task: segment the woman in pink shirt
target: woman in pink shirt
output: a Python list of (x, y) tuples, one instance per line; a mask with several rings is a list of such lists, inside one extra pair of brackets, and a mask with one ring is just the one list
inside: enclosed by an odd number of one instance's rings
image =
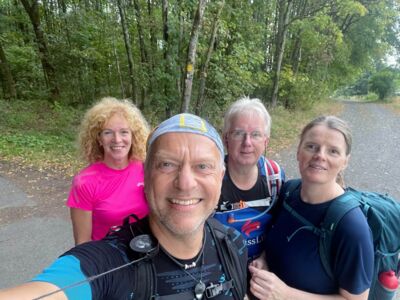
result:
[(85, 160), (89, 162), (89, 166), (79, 172), (74, 178), (67, 202), (67, 206), (70, 207), (75, 243), (80, 244), (92, 240), (98, 240), (103, 238), (111, 227), (121, 225), (124, 218), (133, 213), (142, 218), (148, 214), (148, 206), (144, 195), (143, 174), (143, 161), (145, 157), (146, 142), (149, 131), (148, 124), (139, 110), (129, 100), (119, 100), (107, 97), (101, 100), (86, 112), (81, 125), (79, 136), (79, 143), (81, 152)]

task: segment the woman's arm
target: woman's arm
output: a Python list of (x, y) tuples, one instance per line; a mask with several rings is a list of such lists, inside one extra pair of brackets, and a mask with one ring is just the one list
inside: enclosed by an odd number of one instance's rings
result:
[(299, 290), (288, 286), (273, 273), (250, 266), (248, 267), (252, 275), (250, 282), (250, 291), (260, 300), (368, 300), (369, 289), (358, 295), (352, 294), (340, 288), (339, 294), (335, 295), (322, 295), (314, 294)]
[(71, 208), (70, 211), (73, 228), (73, 232), (75, 241), (75, 245), (77, 245), (93, 240), (91, 239), (92, 233), (92, 212), (76, 208)]
[[(15, 287), (6, 289), (0, 290), (0, 300), (8, 300), (12, 299), (25, 300), (31, 300), (52, 292), (58, 290), (59, 288), (51, 283), (43, 282), (30, 282)], [(43, 299), (50, 300), (67, 300), (66, 295), (62, 291), (49, 296), (47, 296)]]

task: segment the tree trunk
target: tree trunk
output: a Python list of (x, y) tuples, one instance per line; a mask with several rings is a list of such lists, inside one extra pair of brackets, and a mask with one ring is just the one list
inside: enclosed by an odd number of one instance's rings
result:
[[(23, 41), (24, 45), (30, 45), (31, 41), (31, 29), (29, 28), (29, 24), (28, 24), (21, 19), (23, 18), (13, 18), (13, 21), (12, 21), (15, 25), (15, 27), (19, 29), (20, 33), (22, 34), (21, 37)], [(15, 10), (19, 12), (20, 8), (20, 0), (13, 0), (12, 6), (13, 5)]]
[[(178, 19), (178, 32), (177, 53), (182, 53), (183, 51), (182, 50), (184, 46), (185, 26), (185, 19), (183, 15), (184, 7), (182, 0), (178, 0), (178, 7), (179, 7), (177, 19)], [(179, 54), (179, 58), (177, 59), (178, 65), (180, 72), (180, 77), (176, 79), (176, 85), (178, 93), (180, 96), (180, 98), (182, 98), (183, 92), (183, 88), (185, 79), (184, 75), (185, 76), (184, 72), (185, 68), (186, 60), (183, 60), (181, 56)]]
[(50, 88), (51, 98), (53, 102), (59, 98), (60, 94), (59, 90), (54, 67), (50, 61), (50, 56), (45, 38), (44, 33), (41, 28), (39, 9), (39, 5), (38, 0), (34, 0), (32, 4), (30, 4), (29, 0), (20, 0), (29, 16), (31, 22), (33, 27), (38, 47), (46, 84)]
[(16, 88), (15, 87), (15, 83), (5, 55), (5, 53), (2, 48), (1, 39), (0, 40), (0, 79), (1, 79), (4, 98), (8, 100), (17, 98)]
[(66, 14), (67, 10), (67, 6), (66, 5), (65, 0), (57, 0), (58, 6), (61, 10), (63, 14)]
[(285, 48), (286, 36), (288, 27), (290, 11), (291, 10), (292, 0), (280, 0), (278, 4), (279, 5), (278, 14), (278, 25), (276, 37), (275, 47), (276, 47), (274, 63), (273, 74), (273, 86), (271, 100), (271, 106), (274, 107), (277, 105), (279, 82), (283, 56)]
[[(149, 64), (148, 59), (148, 55), (145, 44), (144, 39), (144, 35), (143, 30), (141, 13), (140, 9), (139, 2), (138, 0), (134, 0), (133, 2), (134, 6), (137, 23), (138, 33), (139, 43), (141, 58), (141, 64), (143, 69), (145, 73), (149, 74), (150, 72)], [(147, 102), (147, 87), (143, 84), (142, 83), (141, 90), (141, 99), (140, 104), (139, 106), (142, 111), (145, 107), (145, 103)], [(151, 79), (154, 76), (150, 76)]]
[(147, 63), (148, 61), (148, 54), (145, 45), (144, 40), (144, 36), (142, 22), (141, 12), (139, 2), (138, 0), (134, 0), (133, 2), (135, 11), (135, 14), (137, 22), (138, 33), (139, 43), (140, 47), (141, 59), (143, 63)]
[(52, 12), (55, 11), (51, 1), (50, 0), (50, 4), (47, 0), (41, 0), (42, 2), (43, 19), (45, 24), (46, 24), (46, 32), (49, 33), (49, 32), (54, 33), (54, 22)]
[[(149, 59), (151, 66), (152, 71), (154, 67), (154, 56), (156, 56), (158, 50), (157, 49), (157, 40), (156, 35), (157, 35), (154, 22), (151, 22), (149, 26), (150, 42), (150, 47), (152, 55), (149, 56)], [(154, 20), (153, 5), (154, 5), (151, 0), (147, 0), (147, 7), (148, 17), (150, 20)]]
[(225, 0), (222, 0), (220, 3), (219, 8), (215, 17), (213, 21), (213, 27), (212, 31), (205, 61), (202, 66), (201, 69), (200, 77), (199, 92), (196, 104), (195, 111), (196, 114), (200, 116), (202, 108), (204, 102), (205, 90), (206, 80), (208, 69), (209, 64), (214, 47), (214, 45), (218, 30), (219, 20), (221, 13), (225, 3)]
[(206, 0), (199, 0), (198, 7), (194, 18), (191, 36), (189, 44), (188, 51), (186, 66), (186, 70), (185, 83), (182, 101), (181, 110), (183, 112), (188, 112), (189, 110), (191, 96), (192, 92), (193, 78), (197, 46), (198, 42), (198, 38), (200, 30), (204, 12), (206, 4)]
[(129, 75), (130, 89), (128, 97), (131, 97), (133, 101), (137, 104), (136, 85), (135, 79), (134, 76), (134, 65), (133, 61), (131, 45), (129, 32), (127, 27), (125, 15), (124, 6), (122, 2), (124, 0), (117, 0), (117, 4), (121, 20), (121, 25), (124, 39), (125, 47), (127, 55), (128, 65), (129, 71)]
[(127, 97), (124, 95), (126, 95), (124, 86), (123, 79), (120, 69), (119, 59), (117, 51), (115, 46), (115, 42), (113, 40), (112, 44), (113, 48), (113, 54), (115, 58), (115, 61), (118, 75), (120, 86), (122, 98), (123, 98)]
[[(263, 69), (266, 73), (270, 73), (272, 69), (273, 55), (272, 56), (273, 50), (272, 51), (273, 40), (273, 36), (272, 31), (273, 33), (274, 24), (271, 24), (271, 20), (273, 20), (273, 17), (271, 17), (275, 14), (272, 12), (274, 4), (267, 2), (269, 3), (265, 5), (269, 5), (265, 9), (265, 14), (264, 21), (265, 27), (264, 44), (263, 42), (264, 50), (264, 64)], [(269, 97), (270, 95), (266, 96)]]
[[(163, 53), (165, 68), (165, 72), (167, 75), (171, 72), (170, 68), (169, 45), (169, 37), (168, 14), (168, 7), (169, 5), (168, 0), (162, 0), (162, 8), (163, 30), (163, 39), (164, 43), (163, 48)], [(164, 85), (163, 87), (165, 99), (165, 112), (166, 118), (167, 118), (171, 117), (172, 111), (170, 105), (171, 100), (170, 97), (170, 85), (164, 81)]]
[(300, 35), (301, 31), (299, 31), (295, 39), (295, 40), (292, 52), (291, 59), (292, 70), (295, 76), (298, 72), (301, 58), (301, 49), (302, 41), (300, 37)]

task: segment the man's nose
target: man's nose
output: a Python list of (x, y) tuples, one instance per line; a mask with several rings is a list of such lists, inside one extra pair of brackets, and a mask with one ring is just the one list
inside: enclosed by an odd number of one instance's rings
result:
[(251, 134), (249, 133), (244, 133), (243, 140), (243, 144), (250, 144), (252, 143)]
[(180, 169), (177, 175), (177, 177), (175, 181), (176, 187), (180, 190), (190, 190), (196, 187), (197, 183), (196, 175), (190, 165), (183, 165)]

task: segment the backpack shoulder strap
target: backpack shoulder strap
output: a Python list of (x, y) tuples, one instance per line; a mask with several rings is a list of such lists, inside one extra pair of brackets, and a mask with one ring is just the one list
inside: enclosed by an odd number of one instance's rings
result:
[(287, 200), (289, 197), (295, 190), (300, 189), (301, 185), (301, 179), (293, 179), (285, 182), (281, 191), (283, 196), (284, 200)]
[(323, 222), (323, 226), (327, 229), (334, 231), (340, 221), (347, 212), (356, 207), (360, 206), (359, 200), (357, 198), (352, 192), (347, 192), (341, 196), (333, 201), (330, 205), (327, 211)]
[(266, 176), (268, 186), (269, 194), (274, 201), (277, 197), (283, 182), (285, 179), (285, 175), (278, 163), (263, 156), (261, 156), (258, 161), (258, 167), (259, 165), (261, 171), (261, 175)]
[(283, 207), (295, 218), (303, 224), (303, 225), (288, 237), (289, 241), (298, 232), (301, 230), (309, 230), (319, 237), (319, 252), (322, 264), (326, 272), (331, 279), (334, 279), (333, 272), (331, 265), (331, 255), (332, 239), (335, 231), (340, 221), (347, 212), (360, 205), (355, 194), (348, 192), (346, 193), (334, 201), (330, 204), (323, 221), (320, 227), (318, 227), (313, 224), (294, 210), (288, 201), (289, 198), (292, 193), (301, 187), (301, 180), (290, 180), (284, 184), (282, 191), (283, 197)]
[[(225, 155), (224, 160), (225, 167), (227, 170), (228, 166), (228, 155)], [(228, 177), (228, 172), (225, 172), (224, 175), (223, 180), (226, 180)]]
[(320, 238), (319, 251), (322, 265), (329, 276), (332, 280), (334, 278), (333, 271), (331, 264), (331, 258), (332, 240), (336, 229), (342, 218), (351, 210), (361, 205), (360, 204), (357, 198), (352, 192), (347, 192), (337, 199), (333, 200), (327, 211), (321, 226), (322, 233)]
[(156, 293), (156, 272), (154, 264), (152, 258), (139, 263), (134, 269), (134, 287), (135, 299), (152, 299)]
[(307, 230), (311, 231), (318, 236), (322, 235), (321, 229), (317, 227), (297, 212), (290, 204), (288, 200), (291, 197), (292, 193), (301, 188), (301, 179), (296, 179), (294, 180), (290, 180), (285, 183), (282, 190), (283, 200), (282, 204), (284, 209), (290, 213), (293, 217), (303, 224), (303, 225), (293, 232), (293, 233), (287, 238), (289, 242), (300, 230)]
[(210, 229), (211, 234), (215, 243), (216, 248), (224, 270), (227, 272), (228, 280), (233, 280), (233, 289), (232, 291), (235, 299), (239, 300), (244, 298), (246, 292), (247, 272), (247, 248), (242, 236), (239, 232), (230, 227), (222, 225), (220, 222), (213, 218), (207, 218), (207, 224)]
[[(132, 260), (137, 259), (141, 254), (132, 250), (128, 250), (125, 248), (129, 248), (129, 242), (136, 236), (144, 234), (151, 234), (147, 216), (145, 219), (139, 219), (134, 213), (124, 218), (123, 225), (110, 231), (105, 239), (111, 244), (125, 252), (129, 253), (128, 257)], [(152, 258), (148, 258), (134, 265), (134, 275), (133, 290), (135, 299), (151, 299), (156, 293), (156, 273), (154, 263)]]

